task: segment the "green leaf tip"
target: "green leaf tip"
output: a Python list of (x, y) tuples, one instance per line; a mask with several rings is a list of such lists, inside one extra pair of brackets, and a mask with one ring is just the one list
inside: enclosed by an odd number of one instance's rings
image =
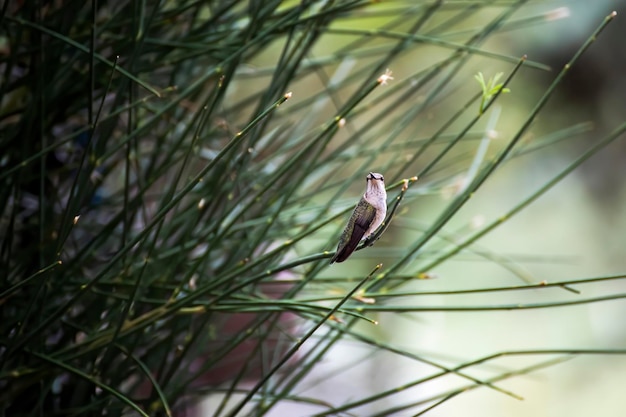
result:
[[(479, 109), (479, 113), (482, 114), (486, 108), (489, 101), (493, 99), (497, 95), (501, 93), (509, 93), (511, 89), (503, 87), (503, 83), (498, 83), (498, 80), (502, 77), (503, 73), (501, 72), (497, 73), (486, 81), (482, 72), (478, 72), (474, 77), (477, 81), (481, 88), (482, 92), (482, 96), (480, 105)], [(525, 56), (521, 59), (525, 61)]]

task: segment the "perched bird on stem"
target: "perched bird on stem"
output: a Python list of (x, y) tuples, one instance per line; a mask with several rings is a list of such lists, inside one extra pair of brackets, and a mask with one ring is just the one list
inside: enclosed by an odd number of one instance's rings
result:
[(386, 199), (387, 197), (383, 175), (370, 172), (366, 178), (367, 184), (365, 193), (355, 208), (340, 238), (336, 253), (331, 259), (330, 263), (345, 261), (354, 251), (362, 239), (368, 237), (375, 232), (385, 219), (387, 207)]

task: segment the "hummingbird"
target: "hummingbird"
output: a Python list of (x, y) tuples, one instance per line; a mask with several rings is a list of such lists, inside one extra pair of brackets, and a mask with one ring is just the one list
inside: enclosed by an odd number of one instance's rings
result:
[(385, 218), (387, 208), (386, 199), (387, 195), (386, 193), (383, 174), (369, 172), (366, 178), (366, 191), (355, 208), (340, 238), (338, 246), (335, 254), (332, 258), (330, 263), (345, 261), (354, 251), (361, 240), (370, 236), (381, 225)]

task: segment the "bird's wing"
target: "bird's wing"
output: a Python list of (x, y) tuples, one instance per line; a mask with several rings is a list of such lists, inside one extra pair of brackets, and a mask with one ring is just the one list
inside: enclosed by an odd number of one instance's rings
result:
[(372, 205), (368, 203), (367, 208), (360, 213), (356, 209), (353, 213), (350, 219), (348, 226), (353, 225), (352, 233), (344, 238), (346, 241), (340, 241), (338, 249), (335, 255), (331, 260), (331, 262), (342, 262), (352, 254), (368, 229), (375, 217), (376, 210)]

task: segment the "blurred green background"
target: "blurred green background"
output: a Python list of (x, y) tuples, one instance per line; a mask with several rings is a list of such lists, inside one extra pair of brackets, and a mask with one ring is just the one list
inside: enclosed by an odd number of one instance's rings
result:
[[(510, 84), (511, 93), (501, 98), (501, 112), (495, 127), (498, 139), (511, 136), (557, 73), (603, 18), (613, 10), (619, 15), (566, 78), (523, 140), (531, 142), (532, 138), (577, 123), (590, 122), (592, 129), (541, 151), (517, 157), (489, 181), (445, 229), (453, 236), (463, 236), (479, 224), (502, 215), (564, 168), (579, 153), (623, 122), (626, 112), (626, 26), (622, 21), (626, 13), (625, 1), (551, 1), (528, 4), (515, 17), (547, 16), (531, 28), (513, 28), (488, 40), (485, 49), (515, 56), (528, 55), (529, 59), (551, 66), (552, 71), (524, 70)], [(624, 274), (626, 266), (626, 162), (626, 144), (622, 139), (600, 152), (537, 201), (478, 242), (476, 250), (506, 259), (520, 267), (535, 283)], [(381, 323), (375, 328), (362, 324), (360, 328), (373, 337), (453, 366), (468, 359), (486, 357), (497, 352), (568, 350), (623, 349), (626, 345), (626, 304), (621, 300), (570, 306), (513, 311), (385, 313), (374, 316)], [(544, 417), (623, 416), (626, 410), (623, 387), (626, 382), (626, 358), (620, 355), (588, 354), (498, 384), (525, 398), (521, 401), (485, 388), (466, 392), (425, 413), (434, 417), (524, 416)], [(434, 372), (432, 368), (391, 354), (377, 353), (349, 341), (335, 347), (302, 385), (298, 392), (338, 405), (379, 392), (387, 385), (398, 386)], [(464, 176), (464, 172), (440, 184), (436, 175), (420, 179), (417, 185), (419, 197), (382, 238), (377, 247), (356, 254), (347, 263), (327, 269), (327, 276), (368, 272), (376, 258), (369, 251), (385, 255), (385, 246), (396, 246), (423, 230), (449, 200), (449, 191)], [(520, 278), (481, 255), (467, 251), (429, 272), (436, 275), (436, 279), (413, 281), (402, 288), (406, 291), (434, 291), (522, 285)], [(626, 282), (618, 280), (598, 285), (576, 286), (580, 296), (559, 288), (510, 293), (423, 296), (409, 299), (420, 307), (448, 307), (474, 305), (516, 305), (608, 296), (626, 292)], [(394, 405), (419, 401), (468, 383), (455, 375), (418, 385), (392, 396), (377, 407), (356, 409), (353, 415), (371, 415)], [(483, 378), (561, 356), (546, 354), (506, 354), (468, 373)], [(397, 81), (423, 65), (425, 60), (441, 58), (441, 49), (432, 46), (399, 58), (391, 68)], [(451, 95), (475, 85), (470, 75), (479, 71), (489, 74), (505, 70), (503, 64), (476, 57), (466, 66), (467, 85), (453, 85)], [(454, 111), (454, 99), (445, 104), (434, 106), (430, 113), (434, 124)], [(310, 415), (306, 407), (282, 405), (272, 415)], [(408, 416), (415, 413), (405, 410), (393, 415)], [(475, 15), (477, 26), (485, 16)], [(359, 182), (353, 193), (361, 192)]]

